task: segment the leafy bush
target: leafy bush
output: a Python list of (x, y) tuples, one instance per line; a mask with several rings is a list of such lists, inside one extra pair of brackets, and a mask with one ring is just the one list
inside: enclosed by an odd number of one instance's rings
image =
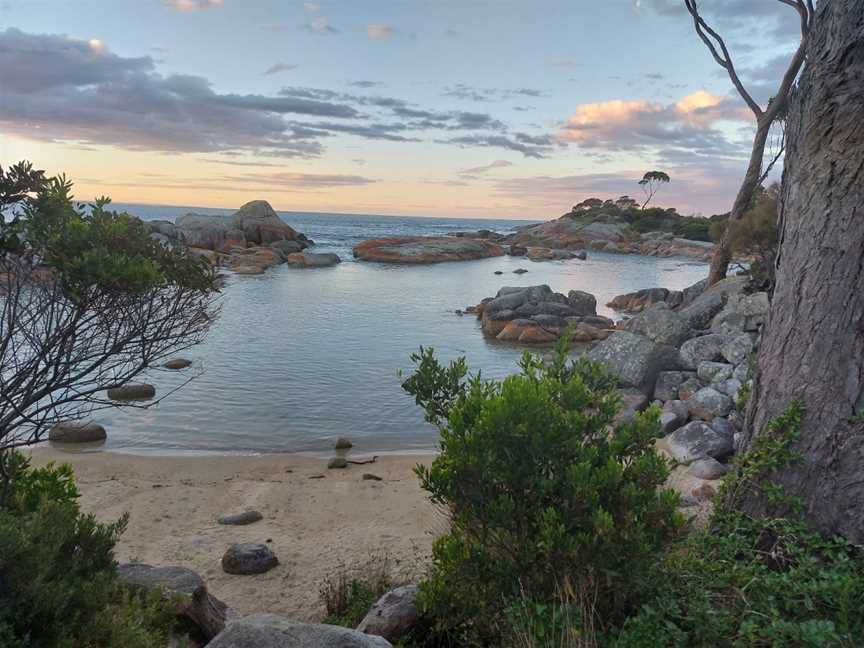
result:
[(508, 623), (506, 608), (524, 596), (541, 604), (552, 600), (561, 586), (574, 590), (579, 600), (592, 600), (590, 614), (606, 624), (624, 616), (636, 602), (651, 564), (680, 528), (681, 520), (676, 511), (677, 495), (661, 488), (668, 474), (667, 462), (654, 450), (653, 440), (660, 434), (656, 407), (626, 424), (613, 425), (621, 404), (615, 381), (596, 364), (583, 360), (567, 362), (567, 336), (559, 342), (551, 364), (526, 353), (520, 363), (521, 373), (499, 381), (486, 381), (477, 376), (467, 377), (467, 367), (461, 359), (444, 369), (427, 349), (411, 357), (420, 367), (402, 386), (426, 409), (428, 419), (439, 422), (441, 451), (429, 468), (416, 467), (422, 486), (450, 516), (451, 531), (435, 541), (430, 578), (421, 585), (419, 602), (432, 627), (425, 628), (428, 636), (442, 638), (462, 646), (493, 643)]
[(56, 648), (101, 647), (160, 648), (166, 644), (173, 622), (173, 611), (158, 594), (145, 599), (131, 594), (117, 581), (112, 547), (127, 525), (125, 517), (112, 524), (101, 524), (91, 515), (82, 514), (77, 503), (78, 493), (69, 465), (33, 468), (19, 452), (5, 452), (4, 469), (9, 476), (5, 486), (5, 498), (0, 507), (0, 644), (6, 648)]
[(574, 206), (572, 211), (568, 214), (569, 217), (590, 222), (606, 222), (627, 224), (635, 233), (644, 233), (658, 231), (670, 233), (677, 237), (708, 242), (712, 241), (711, 229), (712, 221), (706, 218), (684, 216), (677, 213), (675, 209), (651, 208), (639, 209), (633, 200), (625, 195), (614, 201), (609, 200), (604, 202), (594, 198), (588, 199)]
[[(724, 506), (714, 513), (709, 530), (695, 534), (680, 550), (671, 552), (654, 569), (658, 589), (641, 611), (626, 622), (614, 645), (620, 648), (664, 646), (699, 647), (775, 646), (858, 647), (864, 634), (864, 551), (840, 538), (827, 538), (811, 530), (795, 516), (801, 503), (786, 496), (771, 477), (796, 458), (790, 449), (797, 435), (804, 408), (794, 403), (784, 415), (771, 422), (767, 431), (755, 439), (754, 448), (739, 459), (735, 472), (725, 480), (719, 497)], [(753, 518), (735, 509), (741, 492), (757, 487), (768, 494), (769, 515)]]

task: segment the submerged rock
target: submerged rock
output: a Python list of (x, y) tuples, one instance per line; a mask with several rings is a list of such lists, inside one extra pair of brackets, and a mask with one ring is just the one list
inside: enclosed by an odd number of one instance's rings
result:
[(71, 421), (58, 423), (49, 430), (48, 437), (50, 441), (66, 443), (87, 443), (104, 441), (108, 436), (104, 427), (98, 424), (90, 422)]
[(112, 400), (146, 400), (154, 398), (157, 391), (153, 385), (142, 383), (128, 383), (107, 389), (107, 397)]
[(286, 262), (289, 266), (308, 268), (316, 267), (328, 267), (333, 266), (341, 262), (339, 256), (333, 253), (317, 253), (303, 252), (301, 253), (294, 253), (287, 255)]

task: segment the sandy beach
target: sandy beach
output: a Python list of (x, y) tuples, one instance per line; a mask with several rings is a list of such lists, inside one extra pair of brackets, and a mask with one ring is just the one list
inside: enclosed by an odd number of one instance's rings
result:
[[(213, 594), (242, 614), (269, 612), (300, 620), (319, 620), (323, 613), (318, 590), (324, 579), (345, 567), (361, 566), (376, 554), (388, 554), (395, 576), (415, 574), (428, 555), (434, 534), (444, 529), (444, 521), (424, 495), (412, 470), (416, 463), (430, 461), (432, 456), (383, 456), (370, 465), (352, 465), (342, 470), (327, 470), (326, 459), (295, 455), (168, 457), (127, 455), (105, 452), (66, 452), (49, 447), (31, 451), (36, 465), (52, 461), (71, 463), (76, 473), (83, 509), (108, 522), (128, 511), (130, 525), (117, 546), (118, 561), (139, 561), (161, 566), (178, 565), (192, 568), (203, 576)], [(271, 572), (256, 576), (234, 576), (223, 573), (219, 562), (226, 548), (234, 542), (267, 542), (281, 562)], [(217, 525), (217, 516), (249, 509), (261, 511), (263, 520), (247, 526)], [(381, 481), (363, 480), (364, 472), (381, 477)]]

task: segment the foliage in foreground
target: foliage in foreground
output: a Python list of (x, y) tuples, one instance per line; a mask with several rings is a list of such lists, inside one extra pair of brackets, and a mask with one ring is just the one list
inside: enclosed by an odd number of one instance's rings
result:
[(86, 418), (95, 410), (120, 405), (104, 398), (105, 387), (129, 382), (145, 370), (202, 341), (218, 311), (215, 302), (216, 283), (213, 269), (179, 245), (167, 245), (151, 238), (140, 220), (128, 214), (110, 211), (105, 197), (88, 206), (73, 201), (72, 184), (62, 177), (49, 178), (24, 161), (6, 170), (0, 167), (0, 319), (0, 427), (0, 479), (2, 475), (2, 450), (40, 442), (48, 428), (59, 422)]
[(323, 623), (351, 628), (357, 627), (370, 609), (381, 596), (395, 587), (391, 573), (389, 557), (385, 554), (371, 556), (367, 563), (355, 569), (339, 568), (335, 574), (326, 578), (320, 588), (319, 593), (326, 612)]
[[(801, 502), (786, 496), (772, 477), (797, 458), (790, 450), (797, 435), (804, 408), (794, 403), (785, 414), (770, 423), (767, 431), (754, 439), (754, 448), (740, 458), (735, 472), (725, 481), (719, 497), (722, 502), (706, 531), (694, 534), (682, 548), (671, 552), (654, 569), (657, 590), (637, 615), (627, 620), (615, 645), (621, 648), (646, 648), (650, 646), (697, 647), (777, 646), (844, 647), (860, 646), (864, 635), (864, 551), (840, 538), (827, 538), (811, 530), (798, 517)], [(751, 518), (734, 507), (744, 489), (761, 488), (773, 509), (771, 516)]]
[(617, 426), (613, 420), (621, 405), (614, 378), (586, 360), (568, 361), (566, 335), (549, 364), (527, 353), (521, 358), (521, 373), (496, 382), (470, 377), (463, 359), (443, 368), (429, 349), (412, 356), (419, 368), (402, 385), (439, 425), (441, 451), (430, 467), (416, 467), (422, 486), (450, 517), (450, 531), (434, 543), (431, 573), (421, 586), (420, 605), (430, 625), (422, 631), (452, 645), (495, 645), (514, 603), (526, 597), (540, 604), (554, 601), (556, 591), (563, 587), (573, 591), (580, 602), (581, 625), (588, 626), (597, 620), (610, 624), (634, 609), (652, 563), (681, 528), (675, 493), (661, 488), (668, 474), (667, 462), (654, 450), (653, 442), (659, 433), (657, 408)]
[(133, 648), (163, 648), (174, 623), (174, 610), (157, 591), (147, 598), (134, 594), (117, 581), (113, 549), (126, 524), (125, 517), (112, 524), (100, 524), (93, 516), (81, 513), (77, 502), (78, 494), (71, 468), (67, 465), (33, 468), (19, 452), (9, 452), (6, 467), (12, 472), (0, 510), (0, 644), (5, 648), (111, 648), (118, 646)]

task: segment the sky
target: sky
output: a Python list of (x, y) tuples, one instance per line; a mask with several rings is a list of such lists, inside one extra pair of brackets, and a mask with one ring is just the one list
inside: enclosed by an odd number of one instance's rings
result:
[[(350, 0), (307, 2), (288, 0), (0, 0), (0, 165), (27, 158), (51, 174), (66, 172), (82, 201), (105, 195), (119, 202), (232, 208), (261, 197), (282, 210), (503, 218), (553, 219), (586, 197), (642, 196), (637, 182), (647, 170), (664, 170), (672, 178), (654, 200), (684, 213), (708, 215), (729, 210), (749, 154), (755, 120), (694, 32), (682, 0)], [(700, 0), (702, 13), (726, 38), (737, 67), (751, 93), (764, 105), (778, 84), (798, 37), (794, 11), (775, 0)]]

